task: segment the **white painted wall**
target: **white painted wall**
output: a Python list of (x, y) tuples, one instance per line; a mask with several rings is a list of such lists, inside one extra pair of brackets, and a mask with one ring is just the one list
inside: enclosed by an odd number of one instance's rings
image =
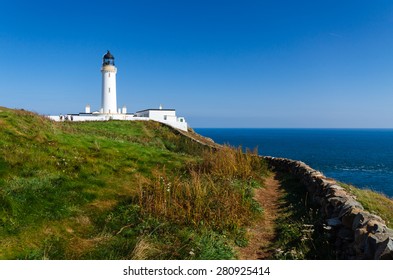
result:
[(163, 122), (171, 126), (184, 131), (188, 131), (188, 126), (187, 122), (181, 122), (178, 120), (175, 122)]
[(158, 121), (162, 121), (167, 120), (167, 119), (172, 117), (176, 118), (176, 113), (175, 111), (159, 110), (152, 110), (149, 115), (150, 119)]
[[(132, 115), (106, 115), (108, 114), (102, 115), (96, 114), (92, 114), (90, 115), (72, 115), (72, 121), (99, 121), (118, 120), (122, 120), (133, 121), (137, 120), (148, 121), (149, 119), (150, 118), (135, 117)], [(65, 117), (67, 116), (69, 121), (71, 121), (71, 115), (63, 115), (63, 118), (64, 119), (60, 120), (60, 116), (48, 116), (48, 118), (55, 121), (65, 121)]]
[(174, 110), (168, 110), (162, 109), (164, 110), (146, 110), (138, 112), (135, 114), (139, 117), (147, 117), (152, 120), (167, 124), (176, 128), (186, 131), (188, 130), (188, 125), (185, 120), (184, 117), (177, 118), (176, 115), (176, 111)]
[(116, 79), (117, 69), (115, 66), (111, 65), (105, 65), (101, 68), (102, 76), (102, 107), (103, 111), (102, 112), (106, 114), (116, 114), (117, 112), (117, 108), (116, 85)]
[[(147, 121), (152, 120), (160, 122), (181, 130), (186, 131), (188, 130), (188, 125), (183, 117), (178, 118), (175, 116), (168, 116), (167, 120), (162, 119), (158, 120), (147, 117), (136, 116), (132, 115), (118, 114), (111, 115), (107, 114), (91, 114), (89, 115), (81, 114), (79, 115), (63, 115), (62, 120), (61, 120), (59, 115), (55, 116), (48, 116), (48, 118), (54, 121), (61, 121), (65, 121), (66, 117), (67, 116), (68, 121), (80, 122), (81, 121), (104, 121), (113, 120), (136, 121)], [(71, 116), (73, 117), (71, 121)]]

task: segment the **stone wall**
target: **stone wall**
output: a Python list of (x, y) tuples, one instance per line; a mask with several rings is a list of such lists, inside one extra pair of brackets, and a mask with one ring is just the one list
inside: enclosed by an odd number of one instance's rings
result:
[(385, 221), (380, 217), (365, 211), (362, 205), (357, 201), (355, 197), (346, 192), (335, 180), (326, 178), (322, 173), (310, 167), (303, 162), (282, 158), (264, 157), (270, 166), (276, 170), (291, 174), (298, 178), (307, 189), (313, 201), (320, 209), (323, 216), (326, 220), (326, 229), (331, 233), (340, 259), (393, 259), (393, 231), (387, 227)]

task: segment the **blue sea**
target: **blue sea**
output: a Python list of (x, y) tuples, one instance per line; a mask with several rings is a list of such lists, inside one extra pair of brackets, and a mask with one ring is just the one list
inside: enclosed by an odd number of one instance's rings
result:
[(217, 143), (253, 149), (257, 147), (259, 154), (301, 160), (313, 168), (321, 171), (328, 177), (363, 188), (368, 188), (385, 194), (393, 198), (393, 129), (234, 129), (200, 128), (194, 130), (199, 134), (211, 138)]

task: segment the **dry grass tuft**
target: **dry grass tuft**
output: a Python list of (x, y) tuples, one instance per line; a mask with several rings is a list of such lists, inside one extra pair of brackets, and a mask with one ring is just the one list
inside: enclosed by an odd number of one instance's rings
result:
[(222, 148), (217, 150), (218, 151), (208, 150), (204, 151), (203, 155), (203, 162), (201, 166), (204, 172), (222, 178), (229, 178), (248, 179), (254, 177), (260, 177), (266, 171), (266, 167), (259, 157), (256, 149), (252, 152), (248, 150), (244, 153), (241, 147), (235, 148), (228, 146), (223, 146)]
[(190, 166), (186, 177), (170, 177), (165, 170), (156, 173), (154, 179), (148, 182), (140, 182), (137, 200), (143, 214), (158, 217), (163, 217), (179, 224), (202, 225), (220, 229), (228, 229), (239, 228), (249, 223), (256, 214), (253, 198), (253, 188), (260, 186), (266, 171), (262, 160), (254, 153), (243, 153), (240, 148), (236, 149), (225, 146), (221, 151), (205, 151), (202, 162)]
[(148, 241), (147, 237), (142, 236), (137, 242), (131, 254), (131, 259), (134, 260), (147, 260), (158, 253), (159, 253), (159, 251), (152, 243)]

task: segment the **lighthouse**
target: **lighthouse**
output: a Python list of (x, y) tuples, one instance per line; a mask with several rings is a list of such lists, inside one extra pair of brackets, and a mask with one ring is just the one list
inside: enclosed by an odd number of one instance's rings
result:
[(114, 56), (108, 51), (103, 57), (103, 61), (101, 70), (102, 76), (102, 101), (101, 112), (105, 114), (116, 114), (117, 112), (116, 84), (116, 77), (117, 69), (114, 63)]
[(108, 50), (101, 59), (103, 60), (101, 69), (102, 77), (102, 81), (101, 108), (98, 110), (92, 110), (91, 106), (87, 104), (84, 111), (78, 114), (74, 113), (63, 115), (64, 114), (48, 116), (51, 119), (55, 121), (71, 121), (75, 122), (82, 121), (108, 121), (112, 120), (135, 121), (145, 121), (150, 120), (160, 122), (173, 127), (184, 131), (188, 131), (188, 125), (184, 117), (176, 117), (176, 109), (164, 109), (161, 104), (158, 109), (149, 109), (138, 111), (135, 113), (128, 113), (125, 104), (122, 108), (117, 108), (117, 102), (116, 79), (117, 69), (114, 62), (114, 57)]

